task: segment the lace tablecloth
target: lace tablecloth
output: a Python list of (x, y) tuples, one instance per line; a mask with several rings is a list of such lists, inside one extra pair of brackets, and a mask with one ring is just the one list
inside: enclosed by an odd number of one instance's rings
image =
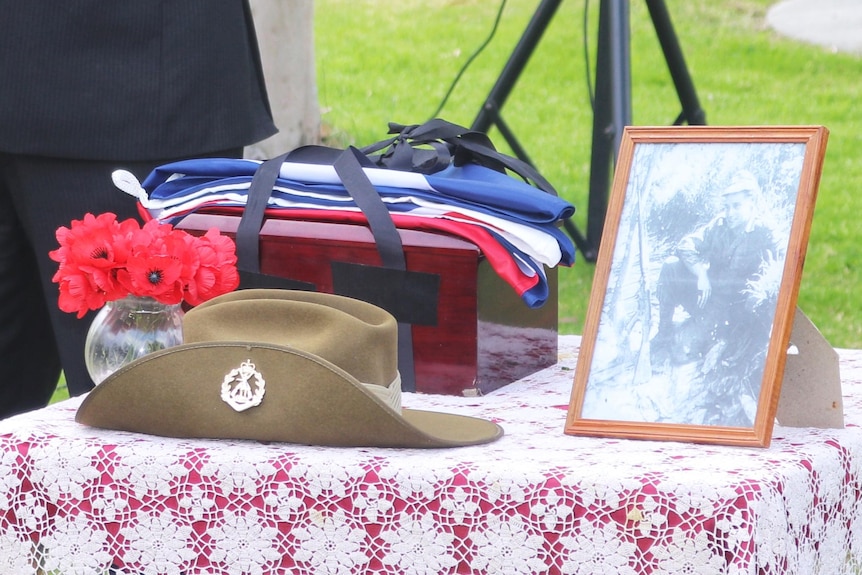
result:
[(90, 429), (73, 422), (78, 398), (0, 422), (0, 574), (34, 573), (36, 564), (46, 572), (67, 575), (104, 573), (112, 564), (124, 573), (169, 574), (440, 574), (445, 573), (534, 574), (858, 574), (862, 566), (862, 433), (855, 423), (862, 421), (862, 351), (840, 351), (847, 426), (844, 430), (776, 428), (769, 449), (714, 446), (566, 436), (563, 432), (579, 338), (563, 336), (558, 364), (479, 399), (406, 394), (404, 405), (494, 418), (505, 428), (506, 436), (492, 445), (444, 450), (342, 449), (247, 442), (178, 440)]

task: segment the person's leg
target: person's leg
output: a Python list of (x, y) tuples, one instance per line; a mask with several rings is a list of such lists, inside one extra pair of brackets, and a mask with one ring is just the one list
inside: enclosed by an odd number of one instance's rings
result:
[(14, 159), (13, 194), (16, 212), (27, 235), (34, 259), (28, 264), (36, 267), (40, 280), (33, 292), (34, 297), (42, 298), (53, 327), (53, 338), (57, 343), (60, 360), (70, 394), (77, 395), (87, 391), (93, 386), (83, 361), (83, 348), (87, 330), (92, 319), (92, 313), (79, 320), (74, 314), (62, 312), (58, 307), (58, 288), (52, 279), (59, 265), (48, 257), (48, 253), (57, 248), (56, 231), (61, 226), (69, 227), (73, 219), (82, 219), (85, 213), (114, 212), (120, 220), (137, 216), (135, 200), (114, 187), (111, 179), (112, 165), (96, 162), (84, 162), (19, 156)]
[[(61, 363), (70, 395), (79, 395), (90, 390), (94, 386), (84, 363), (84, 346), (86, 335), (95, 311), (80, 319), (74, 314), (62, 312), (58, 307), (58, 286), (51, 281), (59, 265), (48, 257), (48, 253), (58, 247), (55, 232), (61, 226), (69, 227), (72, 220), (81, 220), (86, 213), (98, 214), (108, 212), (116, 214), (118, 219), (138, 218), (136, 199), (114, 187), (111, 175), (115, 169), (129, 170), (141, 181), (155, 168), (169, 161), (135, 162), (113, 162), (68, 160), (32, 157), (17, 157), (16, 164), (19, 186), (14, 196), (19, 217), (29, 237), (40, 275), (42, 292), (52, 323)], [(214, 156), (235, 157), (243, 151), (239, 149), (211, 154)]]
[(35, 255), (29, 243), (27, 234), (18, 218), (10, 192), (10, 186), (14, 184), (9, 157), (0, 153), (0, 418), (42, 407), (49, 401), (60, 375), (60, 360), (53, 333), (48, 307), (43, 297)]

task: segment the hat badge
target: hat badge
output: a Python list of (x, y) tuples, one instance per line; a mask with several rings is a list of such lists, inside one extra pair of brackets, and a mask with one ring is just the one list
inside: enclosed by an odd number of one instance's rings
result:
[(241, 412), (261, 404), (265, 393), (265, 382), (261, 374), (250, 360), (246, 360), (237, 368), (232, 369), (225, 377), (221, 386), (221, 399), (237, 412)]

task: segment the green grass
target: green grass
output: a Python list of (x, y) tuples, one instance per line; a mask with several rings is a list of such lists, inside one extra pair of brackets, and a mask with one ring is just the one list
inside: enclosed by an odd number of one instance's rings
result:
[[(862, 113), (857, 109), (862, 98), (862, 59), (781, 38), (764, 23), (770, 0), (666, 0), (669, 11), (709, 125), (738, 125), (823, 124), (831, 131), (798, 304), (836, 347), (862, 347), (862, 317), (855, 291), (862, 278), (856, 216), (862, 209), (862, 160)], [(366, 144), (384, 138), (387, 122), (416, 123), (428, 119), (437, 108), (457, 72), (490, 31), (499, 3), (486, 0), (317, 0), (315, 22), (318, 92), (324, 122), (336, 144)], [(563, 2), (504, 107), (503, 116), (542, 173), (579, 209), (574, 222), (585, 230), (592, 116), (586, 80), (583, 25), (584, 1)], [(630, 2), (633, 123), (640, 125), (669, 125), (680, 112), (680, 106), (645, 3)], [(469, 127), (538, 5), (538, 1), (509, 0), (494, 40), (470, 66), (439, 116)], [(571, 268), (561, 270), (560, 301), (561, 331), (581, 334), (595, 267), (582, 259)], [(594, 63), (599, 0), (589, 3), (588, 48)], [(505, 151), (504, 139), (492, 131), (494, 142)]]
[(61, 378), (55, 391), (51, 398), (50, 403), (55, 403), (55, 402), (64, 400), (69, 398), (69, 395), (64, 376), (61, 375)]

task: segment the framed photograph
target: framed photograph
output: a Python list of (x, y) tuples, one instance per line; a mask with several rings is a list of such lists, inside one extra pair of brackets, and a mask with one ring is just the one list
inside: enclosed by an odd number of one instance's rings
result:
[(622, 437), (766, 447), (770, 444), (828, 133), (824, 127), (626, 127), (621, 142), (565, 428), (567, 434)]

